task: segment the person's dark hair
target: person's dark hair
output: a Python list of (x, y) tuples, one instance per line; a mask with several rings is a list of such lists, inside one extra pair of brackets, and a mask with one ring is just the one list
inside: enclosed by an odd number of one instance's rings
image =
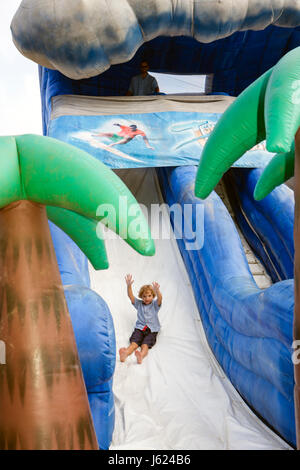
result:
[(137, 126), (135, 125), (130, 125), (129, 127), (134, 130), (138, 129), (137, 128)]

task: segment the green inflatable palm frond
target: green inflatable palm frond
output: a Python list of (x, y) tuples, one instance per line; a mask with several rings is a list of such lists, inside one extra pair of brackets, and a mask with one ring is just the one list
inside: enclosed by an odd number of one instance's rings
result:
[(47, 211), (49, 218), (67, 233), (85, 253), (96, 269), (103, 269), (108, 267), (108, 263), (104, 243), (98, 223), (102, 222), (117, 233), (133, 248), (141, 254), (150, 256), (155, 253), (155, 249), (146, 220), (135, 198), (118, 176), (103, 164), (82, 150), (52, 138), (35, 135), (23, 135), (14, 137), (0, 137), (0, 208), (19, 200), (26, 199), (47, 206)]
[(277, 153), (266, 168), (257, 184), (255, 191), (255, 198), (260, 199), (265, 196), (277, 186), (293, 176), (293, 162), (294, 156), (293, 143), (295, 135), (300, 125), (300, 48), (298, 47), (287, 54), (274, 66), (247, 88), (224, 113), (207, 142), (205, 146), (200, 160), (195, 183), (195, 195), (201, 198), (206, 198), (214, 188), (225, 172), (247, 151), (257, 144), (265, 139), (269, 151)]

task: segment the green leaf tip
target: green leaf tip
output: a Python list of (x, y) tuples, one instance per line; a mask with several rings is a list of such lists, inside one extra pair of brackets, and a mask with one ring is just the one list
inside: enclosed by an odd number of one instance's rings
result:
[[(123, 182), (112, 170), (85, 151), (59, 140), (48, 137), (28, 134), (14, 137), (17, 145), (22, 186), (26, 199), (49, 206), (65, 209), (97, 222), (102, 219), (97, 216), (99, 207), (110, 207), (115, 216), (116, 223), (111, 225), (116, 233), (121, 234), (125, 224), (130, 224), (131, 220), (134, 218), (136, 225), (140, 227), (140, 235), (131, 232), (124, 238), (130, 246), (138, 252), (146, 256), (153, 255), (155, 250), (146, 219), (141, 211), (135, 218), (131, 216), (131, 211), (137, 205), (137, 201)], [(125, 209), (123, 209), (122, 199), (126, 199)]]
[(254, 192), (254, 199), (258, 201), (261, 200), (269, 194), (278, 186), (282, 184), (289, 179), (294, 176), (294, 157), (295, 159), (294, 143), (290, 152), (280, 153), (274, 156), (267, 166), (266, 166), (257, 183)]
[(239, 96), (227, 109), (221, 117), (207, 141), (204, 147), (199, 163), (195, 184), (195, 196), (205, 199), (215, 187), (227, 170), (247, 151), (260, 142), (265, 139), (264, 108), (264, 98), (267, 84), (273, 69), (270, 69), (246, 89)]

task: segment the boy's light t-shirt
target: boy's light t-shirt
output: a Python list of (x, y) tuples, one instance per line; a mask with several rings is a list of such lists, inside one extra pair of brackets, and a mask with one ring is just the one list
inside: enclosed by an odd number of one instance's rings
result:
[(150, 327), (151, 332), (158, 332), (160, 329), (160, 323), (158, 319), (158, 312), (161, 306), (158, 306), (156, 298), (148, 305), (144, 304), (142, 300), (135, 298), (134, 306), (137, 310), (137, 320), (135, 328), (142, 330), (146, 326)]

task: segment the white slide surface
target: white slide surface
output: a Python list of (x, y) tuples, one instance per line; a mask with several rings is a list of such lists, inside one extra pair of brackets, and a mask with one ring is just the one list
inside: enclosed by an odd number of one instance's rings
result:
[[(222, 371), (208, 345), (185, 267), (174, 238), (155, 240), (156, 252), (155, 257), (145, 257), (138, 254), (116, 235), (113, 239), (107, 239), (106, 244), (110, 266), (108, 270), (95, 272), (90, 266), (91, 287), (103, 297), (111, 311), (116, 331), (117, 357), (113, 388), (115, 397), (116, 416), (115, 427), (111, 449), (150, 450), (245, 449), (291, 449), (288, 445), (259, 420), (244, 402)], [(151, 349), (141, 365), (137, 364), (134, 354), (124, 363), (120, 362), (118, 352), (120, 347), (127, 346), (136, 321), (136, 311), (127, 296), (126, 284), (124, 278), (127, 273), (131, 273), (134, 279), (133, 290), (136, 297), (140, 286), (156, 281), (160, 284), (163, 300), (159, 315), (161, 326), (156, 345)], [(139, 202), (148, 206), (162, 203), (154, 169), (131, 169), (118, 172)], [(165, 226), (169, 228), (169, 218), (166, 210), (162, 219)]]

